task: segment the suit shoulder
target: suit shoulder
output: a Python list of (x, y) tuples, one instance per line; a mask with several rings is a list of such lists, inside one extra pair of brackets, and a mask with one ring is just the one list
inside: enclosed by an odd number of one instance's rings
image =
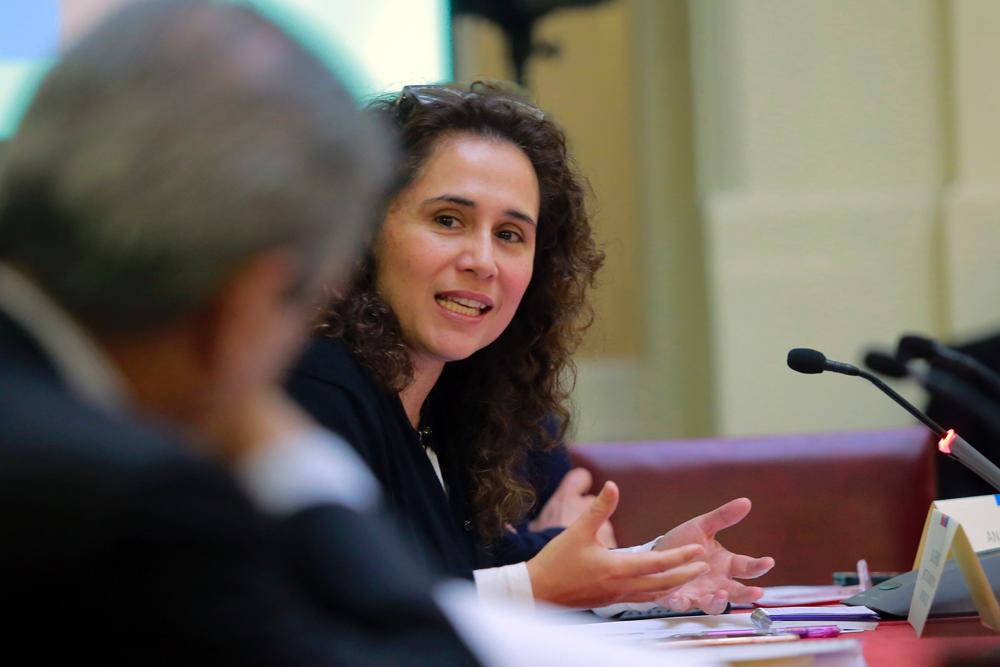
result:
[(217, 466), (196, 456), (186, 445), (167, 430), (143, 423), (132, 417), (109, 414), (80, 401), (61, 387), (28, 375), (0, 375), (0, 455), (0, 497), (7, 508), (16, 507), (18, 503), (65, 510), (68, 514), (85, 513), (92, 515), (118, 512), (115, 505), (125, 498), (143, 494), (143, 485), (173, 484), (182, 479), (189, 485), (227, 488), (231, 486), (229, 476)]

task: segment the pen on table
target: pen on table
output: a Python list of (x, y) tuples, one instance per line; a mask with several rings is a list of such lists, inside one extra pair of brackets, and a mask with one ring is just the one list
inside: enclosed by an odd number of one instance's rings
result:
[(798, 641), (799, 637), (790, 633), (782, 633), (778, 634), (771, 634), (706, 638), (694, 639), (671, 640), (661, 639), (656, 642), (664, 648), (682, 648), (693, 647), (722, 646), (736, 644), (757, 644), (764, 643)]
[(869, 590), (872, 586), (872, 581), (866, 559), (860, 559), (857, 563), (856, 568), (857, 568), (859, 592)]
[(842, 633), (838, 625), (826, 625), (824, 626), (803, 626), (774, 628), (766, 630), (751, 628), (720, 630), (711, 630), (692, 633), (683, 633), (669, 636), (669, 639), (697, 639), (731, 637), (743, 637), (764, 636), (784, 634), (793, 634), (800, 638), (829, 638), (838, 636)]

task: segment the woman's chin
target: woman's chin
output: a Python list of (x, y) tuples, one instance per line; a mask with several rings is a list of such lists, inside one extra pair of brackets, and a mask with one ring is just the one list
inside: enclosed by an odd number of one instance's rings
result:
[(484, 347), (474, 344), (464, 343), (462, 344), (452, 344), (439, 346), (433, 352), (436, 357), (448, 363), (456, 362), (466, 360)]

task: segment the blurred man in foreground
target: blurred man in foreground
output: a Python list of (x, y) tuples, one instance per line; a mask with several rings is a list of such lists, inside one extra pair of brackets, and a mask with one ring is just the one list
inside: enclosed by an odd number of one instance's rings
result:
[(15, 621), (4, 626), (8, 653), (21, 643), (39, 663), (52, 652), (142, 663), (200, 660), (278, 664), (475, 663), (428, 594), (430, 583), (397, 555), (404, 550), (370, 517), (359, 519), (378, 495), (364, 469), (290, 409), (274, 385), (298, 347), (315, 303), (350, 263), (387, 185), (389, 147), (319, 62), (289, 38), (246, 8), (164, 0), (128, 8), (71, 50), (46, 78), (4, 156), (0, 187), (0, 592)]

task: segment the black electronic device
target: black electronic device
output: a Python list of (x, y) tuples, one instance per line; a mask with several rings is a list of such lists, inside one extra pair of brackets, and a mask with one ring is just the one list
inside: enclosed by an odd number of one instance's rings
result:
[[(917, 572), (911, 571), (895, 577), (844, 600), (844, 604), (865, 606), (877, 612), (884, 618), (904, 618), (908, 616), (914, 588)], [(949, 559), (944, 568), (930, 612), (929, 617), (963, 616), (979, 614), (965, 580), (954, 559)], [(977, 553), (987, 579), (991, 583), (995, 595), (1000, 596), (1000, 548)]]

